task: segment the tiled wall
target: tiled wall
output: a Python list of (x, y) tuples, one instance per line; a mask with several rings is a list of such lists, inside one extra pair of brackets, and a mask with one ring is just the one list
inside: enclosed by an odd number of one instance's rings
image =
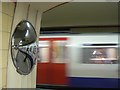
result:
[(0, 47), (0, 70), (1, 72), (0, 73), (2, 74), (1, 78), (2, 77), (0, 81), (0, 88), (5, 88), (7, 86), (6, 82), (7, 84), (6, 80), (7, 82), (7, 67), (8, 57), (9, 43), (10, 36), (11, 30), (12, 21), (13, 17), (14, 9), (15, 4), (13, 3), (9, 3), (5, 2), (0, 4), (2, 9), (0, 9), (0, 16), (1, 14), (0, 23), (0, 40), (2, 45)]
[[(2, 9), (2, 5), (0, 1), (0, 48), (2, 47), (2, 35), (1, 31), (2, 27), (2, 14), (1, 16), (2, 12), (1, 14)], [(2, 63), (2, 53), (0, 49), (0, 51), (0, 90), (2, 87), (2, 65), (1, 67)]]

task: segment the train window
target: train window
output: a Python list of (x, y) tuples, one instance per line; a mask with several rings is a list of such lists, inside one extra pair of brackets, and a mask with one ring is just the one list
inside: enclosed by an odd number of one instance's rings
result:
[(40, 52), (39, 56), (40, 54), (40, 61), (41, 63), (45, 63), (49, 62), (49, 54), (48, 56), (49, 52), (49, 49), (47, 48), (40, 48), (39, 52)]
[(83, 60), (82, 58), (83, 62), (82, 60), (83, 63), (96, 64), (117, 64), (118, 62), (118, 55), (117, 50), (118, 52), (117, 48), (113, 47), (105, 47), (107, 48), (103, 47), (105, 48), (101, 47), (102, 48), (98, 47), (96, 48), (83, 48)]
[(39, 49), (38, 62), (44, 63), (48, 63), (49, 61), (49, 41), (39, 41)]
[(53, 58), (52, 56), (53, 60), (53, 63), (65, 63), (66, 53), (66, 41), (53, 41), (53, 48), (52, 52)]

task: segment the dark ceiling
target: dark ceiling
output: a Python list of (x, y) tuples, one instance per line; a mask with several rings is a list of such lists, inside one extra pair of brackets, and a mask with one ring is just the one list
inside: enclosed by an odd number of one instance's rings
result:
[(104, 25), (117, 25), (118, 23), (118, 3), (116, 2), (70, 2), (72, 3), (67, 3), (63, 5), (57, 7), (49, 11), (44, 13), (42, 17), (42, 27), (56, 27), (73, 26), (83, 26)]

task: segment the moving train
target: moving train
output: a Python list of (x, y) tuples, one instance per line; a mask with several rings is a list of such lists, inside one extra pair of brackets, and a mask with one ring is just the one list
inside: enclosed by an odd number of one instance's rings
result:
[(118, 81), (120, 80), (118, 75), (119, 71), (118, 69), (119, 51), (119, 45), (118, 40), (119, 34), (117, 33), (90, 33), (86, 34), (82, 34), (56, 35), (41, 35), (39, 38), (39, 59), (37, 65), (37, 85), (55, 85), (72, 87), (89, 88), (118, 88)]

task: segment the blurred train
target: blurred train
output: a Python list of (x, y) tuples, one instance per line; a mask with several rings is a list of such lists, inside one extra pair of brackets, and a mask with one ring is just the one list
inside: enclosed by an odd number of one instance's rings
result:
[(105, 33), (93, 33), (89, 34), (79, 34), (60, 35), (50, 34), (52, 35), (41, 35), (39, 38), (39, 58), (37, 66), (37, 85), (52, 85), (67, 86), (71, 87), (90, 88), (118, 88), (119, 77), (118, 73), (119, 73), (118, 67), (119, 53), (119, 42), (118, 44), (119, 38), (119, 34), (115, 33), (109, 33), (111, 34)]

